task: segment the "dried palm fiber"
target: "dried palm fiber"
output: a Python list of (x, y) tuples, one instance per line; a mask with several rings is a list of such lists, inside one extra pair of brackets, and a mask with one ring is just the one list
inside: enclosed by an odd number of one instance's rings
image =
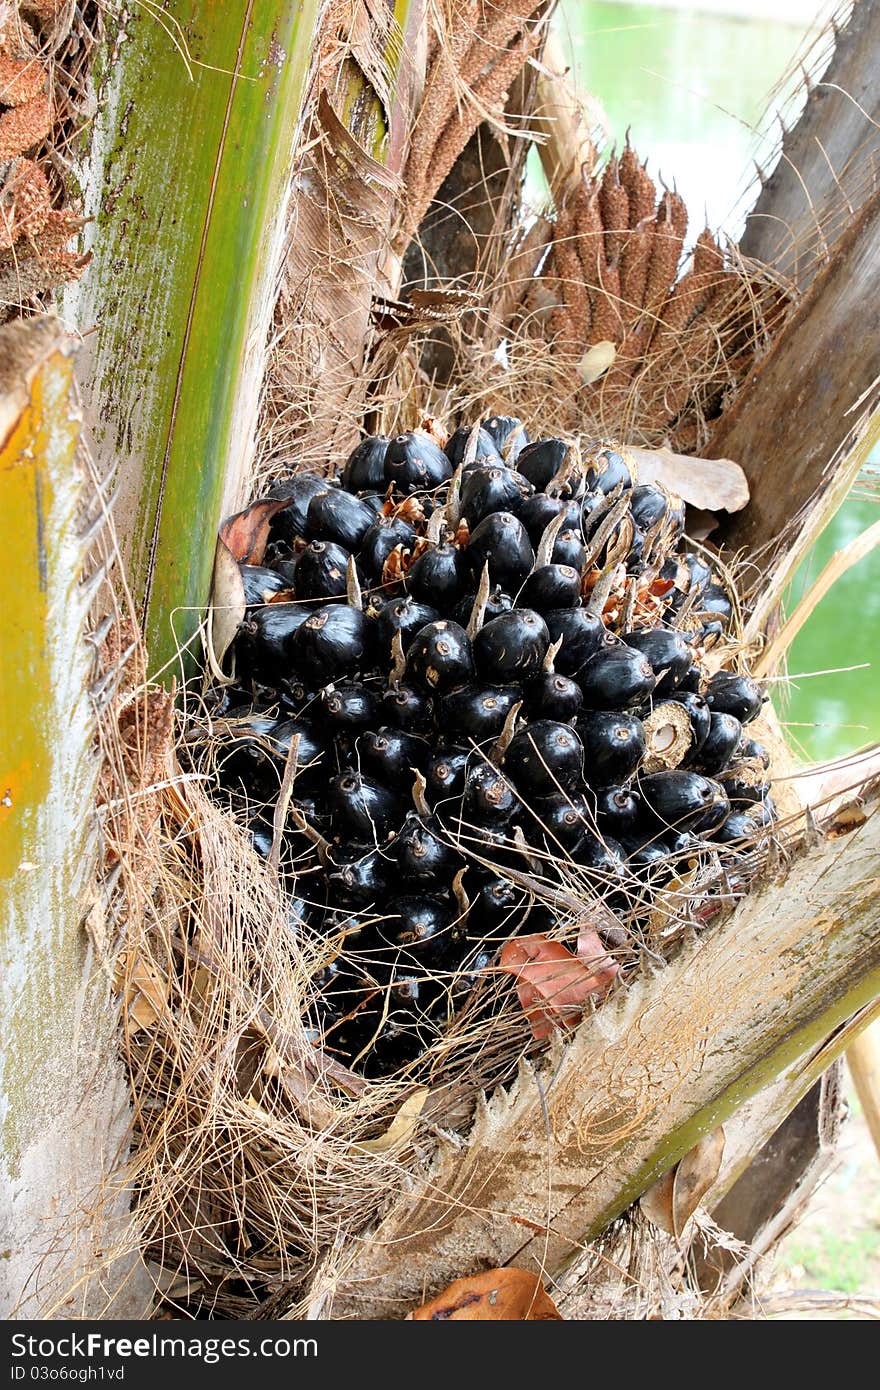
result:
[(84, 224), (69, 204), (75, 188), (58, 171), (69, 167), (68, 150), (83, 122), (91, 55), (101, 36), (99, 7), (88, 4), (73, 6), (47, 0), (40, 4), (3, 4), (0, 16), (0, 160), (5, 165), (0, 194), (0, 313), (6, 318), (37, 302), (40, 296), (67, 281), (78, 277), (88, 260), (66, 248)]

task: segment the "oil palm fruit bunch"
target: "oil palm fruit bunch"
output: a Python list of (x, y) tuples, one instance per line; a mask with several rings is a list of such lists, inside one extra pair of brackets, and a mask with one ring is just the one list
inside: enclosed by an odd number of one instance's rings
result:
[[(242, 566), (248, 610), (235, 642), (235, 682), (217, 701), (210, 740), (212, 785), (250, 828), (256, 852), (276, 857), (299, 914), (298, 930), (327, 941), (328, 964), (319, 981), (323, 1045), (370, 1075), (393, 1071), (417, 1059), (478, 989), (505, 939), (518, 932), (550, 932), (565, 924), (552, 904), (560, 883), (582, 900), (587, 915), (600, 898), (626, 930), (609, 937), (617, 947), (644, 922), (655, 889), (697, 858), (729, 863), (762, 839), (775, 818), (764, 750), (748, 733), (765, 697), (759, 685), (723, 660), (733, 608), (709, 561), (687, 547), (683, 504), (658, 485), (640, 484), (622, 454), (605, 442), (584, 448), (556, 438), (531, 440), (517, 419), (495, 416), (444, 437), (418, 431), (363, 439), (335, 479), (301, 473), (274, 489), (279, 502), (262, 564)], [(280, 824), (274, 811), (282, 786), (289, 801)]]

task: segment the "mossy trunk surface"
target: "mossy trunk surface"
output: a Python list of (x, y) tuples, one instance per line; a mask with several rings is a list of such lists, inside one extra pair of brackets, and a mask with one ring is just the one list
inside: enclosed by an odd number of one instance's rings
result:
[[(84, 478), (77, 461), (80, 416), (73, 386), (73, 348), (54, 321), (34, 319), (0, 328), (0, 509), (6, 525), (6, 557), (0, 575), (3, 689), (0, 704), (0, 1003), (0, 1181), (5, 1197), (0, 1214), (0, 1316), (140, 1315), (150, 1302), (145, 1279), (130, 1263), (111, 1271), (108, 1250), (128, 1218), (126, 1198), (102, 1202), (104, 1187), (125, 1149), (129, 1112), (108, 982), (91, 951), (82, 921), (94, 904), (91, 892), (97, 852), (95, 714), (89, 692), (94, 654), (84, 640), (89, 591), (80, 584), (86, 546), (81, 533)], [(87, 1276), (100, 1264), (104, 1286)]]

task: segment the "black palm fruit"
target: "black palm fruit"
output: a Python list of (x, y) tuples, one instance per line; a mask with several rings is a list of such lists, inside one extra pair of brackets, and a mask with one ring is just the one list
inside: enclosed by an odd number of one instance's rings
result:
[(518, 470), (531, 482), (536, 489), (543, 491), (560, 469), (565, 459), (567, 447), (563, 440), (555, 438), (546, 438), (526, 445), (519, 453), (517, 461)]
[[(467, 924), (469, 934), (485, 935), (490, 932), (510, 927), (522, 912), (524, 897), (523, 891), (515, 886), (510, 879), (487, 870), (479, 870), (475, 892), (471, 893)], [(468, 888), (472, 888), (470, 881), (473, 870), (468, 870)]]
[(481, 427), (493, 440), (497, 448), (509, 464), (513, 464), (530, 440), (521, 420), (516, 417), (499, 416), (495, 415), (483, 421)]
[(474, 671), (473, 655), (470, 640), (463, 628), (450, 620), (441, 620), (427, 625), (418, 632), (406, 649), (406, 669), (408, 676), (415, 684), (431, 693), (441, 693), (470, 679)]
[(612, 911), (625, 912), (630, 904), (627, 888), (627, 872), (625, 868), (625, 851), (620, 842), (610, 835), (596, 835), (588, 833), (578, 848), (577, 863), (584, 870), (595, 891), (601, 895), (603, 901)]
[(462, 554), (456, 546), (449, 544), (428, 547), (416, 559), (406, 573), (405, 584), (408, 594), (420, 602), (432, 605), (442, 612), (449, 611), (462, 594), (466, 586), (467, 574), (463, 561)]
[(426, 734), (431, 731), (433, 720), (433, 702), (429, 696), (411, 686), (400, 684), (389, 688), (383, 692), (381, 700), (381, 718), (383, 722), (414, 734)]
[(644, 810), (643, 824), (680, 830), (706, 832), (721, 824), (729, 812), (729, 801), (720, 783), (693, 772), (672, 770), (642, 776), (638, 782), (638, 789), (642, 798)]
[(685, 572), (684, 583), (677, 582), (668, 600), (668, 606), (674, 612), (678, 612), (687, 600), (693, 603), (696, 595), (695, 611), (699, 611), (700, 605), (699, 598), (711, 583), (712, 575), (711, 569), (704, 559), (692, 552), (687, 552), (680, 560)]
[(550, 641), (547, 625), (537, 612), (523, 607), (503, 614), (484, 625), (475, 637), (473, 647), (476, 664), (481, 674), (490, 680), (502, 683), (525, 681), (539, 673)]
[(765, 830), (770, 829), (778, 819), (778, 812), (774, 800), (768, 792), (761, 801), (757, 802), (749, 809), (749, 815), (758, 821), (761, 828)]
[(743, 736), (736, 753), (737, 762), (750, 762), (758, 765), (765, 770), (769, 769), (771, 760), (769, 752), (761, 743), (756, 740)]
[(565, 512), (565, 520), (562, 524), (562, 529), (579, 530), (581, 517), (582, 503), (578, 500), (564, 499), (539, 492), (526, 499), (517, 510), (517, 515), (524, 526), (534, 547), (538, 546), (547, 526), (553, 522), (561, 512)]
[(272, 849), (274, 837), (274, 830), (272, 822), (264, 817), (259, 815), (252, 818), (248, 823), (248, 830), (251, 836), (252, 847), (259, 857), (265, 860), (269, 858)]
[(479, 743), (486, 740), (496, 738), (501, 732), (509, 712), (521, 698), (521, 693), (517, 687), (468, 684), (455, 688), (441, 697), (439, 707), (439, 721), (440, 727), (460, 740), (472, 739)]
[(640, 652), (649, 662), (657, 678), (657, 684), (653, 692), (656, 698), (664, 698), (673, 692), (691, 665), (693, 650), (685, 635), (674, 630), (657, 628), (628, 634), (624, 638), (627, 645)]
[(706, 693), (707, 702), (712, 711), (734, 715), (743, 724), (749, 723), (759, 714), (765, 698), (762, 688), (753, 680), (746, 676), (724, 671), (715, 674), (710, 681)]
[(439, 825), (423, 821), (416, 812), (409, 812), (393, 846), (400, 872), (402, 883), (406, 885), (414, 884), (421, 888), (433, 886), (446, 888), (461, 862), (460, 857), (443, 839), (443, 833)]
[(713, 837), (718, 843), (725, 844), (754, 841), (759, 837), (759, 822), (744, 811), (734, 811), (728, 817), (724, 823), (715, 830)]
[(511, 782), (491, 764), (481, 761), (469, 766), (466, 771), (464, 796), (461, 817), (464, 822), (489, 829), (500, 827), (508, 823), (521, 805)]
[(360, 442), (348, 458), (342, 472), (342, 487), (352, 494), (375, 490), (380, 491), (384, 490), (385, 482), (384, 463), (389, 440), (385, 435), (368, 436)]
[(403, 817), (403, 809), (399, 798), (386, 787), (354, 771), (345, 771), (329, 781), (329, 802), (334, 824), (338, 826), (342, 835), (349, 835), (368, 844), (382, 843), (399, 826)]
[(222, 730), (222, 740), (216, 751), (215, 767), (218, 784), (227, 791), (246, 796), (251, 803), (263, 804), (277, 796), (281, 778), (277, 746), (270, 739), (279, 722), (274, 716), (252, 716), (246, 719), (231, 721), (229, 727)]
[(518, 605), (543, 613), (561, 609), (575, 608), (580, 598), (581, 577), (578, 570), (566, 564), (551, 563), (533, 570), (524, 583), (517, 597)]
[(310, 538), (334, 542), (350, 552), (358, 550), (366, 533), (376, 518), (373, 510), (366, 502), (346, 491), (334, 488), (317, 494), (310, 501), (307, 517), (307, 533)]
[(299, 735), (297, 759), (297, 778), (299, 786), (314, 783), (325, 762), (326, 741), (315, 724), (306, 720), (281, 720), (269, 717), (253, 716), (249, 719), (232, 721), (223, 732), (223, 742), (217, 753), (216, 765), (220, 785), (231, 791), (245, 794), (251, 801), (265, 802), (276, 797), (280, 788), (285, 762), (294, 736)]
[(294, 591), (297, 599), (305, 601), (341, 597), (347, 592), (347, 569), (350, 558), (350, 552), (334, 541), (313, 540), (299, 553), (294, 574)]
[(582, 782), (584, 753), (580, 738), (570, 725), (550, 720), (538, 720), (514, 735), (506, 751), (504, 761), (505, 772), (524, 796), (547, 796), (576, 787)]
[(369, 581), (377, 582), (381, 580), (384, 566), (389, 556), (397, 546), (402, 546), (406, 549), (412, 549), (416, 538), (416, 531), (400, 518), (379, 516), (373, 521), (364, 535), (358, 556), (358, 565)]
[(768, 784), (755, 778), (753, 768), (743, 769), (735, 765), (720, 773), (718, 779), (725, 791), (732, 806), (738, 810), (748, 809), (763, 800), (770, 790)]
[(629, 786), (610, 785), (597, 791), (596, 814), (600, 829), (603, 833), (607, 832), (618, 838), (633, 834), (639, 821), (641, 805), (641, 796)]
[(272, 686), (278, 686), (290, 672), (292, 640), (297, 630), (306, 620), (312, 610), (300, 604), (276, 603), (253, 609), (240, 628), (235, 641), (236, 663), (239, 673)]
[(703, 676), (698, 664), (694, 662), (681, 680), (673, 698), (682, 693), (703, 694)]
[(409, 793), (413, 786), (416, 771), (426, 768), (430, 755), (430, 745), (426, 740), (397, 728), (384, 726), (376, 730), (367, 730), (357, 738), (357, 752), (361, 764), (368, 774), (384, 785), (402, 793)]
[(455, 916), (450, 906), (437, 898), (425, 895), (409, 895), (399, 897), (388, 903), (385, 916), (377, 925), (377, 934), (385, 944), (384, 954), (389, 964), (405, 968), (416, 964), (423, 969), (442, 967), (449, 963), (455, 947)]
[(601, 650), (588, 661), (578, 674), (578, 680), (584, 695), (585, 707), (591, 709), (620, 709), (644, 701), (653, 691), (656, 681), (651, 665), (640, 653), (625, 645)]
[(363, 664), (369, 653), (372, 625), (362, 612), (346, 604), (326, 604), (316, 609), (297, 629), (290, 644), (293, 668), (307, 679), (320, 686), (334, 682), (352, 674)]
[(727, 631), (733, 618), (733, 605), (728, 595), (722, 586), (715, 584), (710, 584), (705, 589), (694, 610), (704, 621), (704, 630), (714, 619), (718, 623), (721, 631)]
[[(529, 803), (536, 819), (536, 828), (544, 832), (552, 853), (559, 853), (559, 845), (576, 859), (579, 847), (587, 835), (595, 832), (595, 810), (592, 800), (588, 795), (578, 792), (567, 794), (556, 792), (549, 796), (538, 798)], [(527, 839), (534, 839), (536, 831), (530, 826), (527, 835)]]
[(529, 537), (522, 524), (512, 513), (504, 511), (489, 515), (471, 532), (465, 555), (472, 579), (479, 580), (484, 564), (488, 561), (490, 581), (512, 591), (517, 590), (534, 567), (535, 557)]
[(644, 571), (645, 553), (647, 542), (646, 534), (638, 528), (634, 528), (626, 559), (626, 569), (628, 574), (640, 575)]
[(310, 717), (314, 716), (319, 708), (320, 691), (311, 688), (297, 677), (293, 676), (282, 684), (279, 692), (280, 696), (280, 704), (287, 717), (306, 714)]
[(732, 715), (713, 711), (710, 715), (710, 725), (708, 735), (701, 748), (697, 762), (700, 769), (705, 775), (715, 777), (728, 767), (741, 740), (742, 728), (741, 722)]
[(599, 454), (596, 465), (591, 467), (587, 473), (587, 487), (592, 491), (598, 491), (605, 495), (612, 493), (618, 488), (625, 489), (632, 487), (632, 479), (625, 461), (618, 452), (607, 450)]
[(343, 683), (338, 685), (325, 687), (320, 693), (320, 705), (324, 717), (334, 730), (361, 728), (374, 723), (377, 717), (379, 704), (375, 691), (360, 683)]
[(302, 473), (272, 489), (270, 496), (285, 497), (286, 506), (272, 518), (270, 525), (270, 539), (280, 539), (289, 545), (296, 539), (305, 537), (307, 528), (307, 518), (309, 506), (314, 496), (328, 489), (328, 480), (316, 474)]
[(383, 607), (376, 620), (376, 629), (378, 648), (384, 660), (391, 660), (392, 644), (395, 637), (399, 632), (404, 653), (417, 633), (428, 624), (436, 622), (440, 616), (438, 610), (409, 596), (404, 596), (393, 599)]
[(662, 488), (652, 483), (634, 487), (630, 501), (630, 514), (636, 526), (646, 532), (665, 516), (670, 505), (670, 498)]
[(582, 574), (586, 564), (586, 550), (582, 540), (580, 531), (573, 529), (566, 529), (560, 531), (554, 543), (551, 558), (553, 564), (568, 566), (574, 569), (578, 574)]
[(627, 851), (626, 869), (641, 880), (659, 884), (671, 877), (671, 870), (668, 861), (668, 851), (660, 840), (650, 840), (637, 846), (625, 836), (621, 842)]
[(580, 688), (573, 679), (557, 673), (543, 672), (527, 683), (524, 692), (526, 710), (530, 718), (555, 720), (564, 722), (577, 717), (583, 703), (583, 696)]
[[(503, 464), (503, 459), (492, 435), (482, 427), (477, 434), (475, 456), (470, 466), (499, 466)], [(446, 444), (444, 451), (453, 468), (458, 468), (463, 461), (465, 452), (472, 430), (472, 426), (463, 426), (452, 434)]]
[(604, 786), (626, 782), (638, 769), (646, 750), (646, 736), (641, 720), (634, 715), (623, 712), (596, 711), (586, 714), (578, 720), (577, 727), (584, 749), (586, 778), (593, 786)]
[(297, 758), (297, 788), (312, 786), (324, 775), (326, 740), (325, 734), (317, 721), (299, 717), (295, 719), (280, 720), (269, 738), (282, 765), (286, 760), (294, 737), (299, 736)]
[(422, 491), (433, 491), (451, 478), (453, 470), (448, 457), (428, 435), (418, 432), (408, 432), (395, 436), (389, 444), (385, 456), (385, 482), (394, 485), (396, 491), (405, 495)]
[(502, 466), (483, 466), (467, 470), (462, 479), (460, 497), (461, 512), (472, 530), (491, 513), (501, 511), (516, 512), (522, 503), (533, 491), (531, 484), (520, 474)]
[[(511, 597), (502, 590), (499, 585), (490, 591), (485, 607), (483, 618), (483, 622), (488, 622), (502, 613), (510, 611), (514, 605)], [(477, 597), (477, 592), (469, 592), (457, 603), (451, 615), (456, 622), (466, 628), (470, 622)]]
[(554, 668), (562, 674), (576, 676), (590, 658), (597, 653), (611, 636), (598, 616), (582, 608), (563, 608), (546, 612), (545, 617), (551, 641), (555, 643), (561, 638), (563, 643), (554, 660)]
[(679, 688), (668, 698), (675, 703), (682, 705), (688, 715), (691, 730), (692, 742), (686, 761), (689, 765), (696, 760), (709, 732), (711, 712), (704, 698), (700, 695), (691, 691), (683, 691)]
[(427, 786), (427, 796), (431, 804), (447, 803), (462, 796), (464, 792), (467, 768), (471, 759), (470, 750), (462, 747), (449, 747), (430, 756), (425, 774)]
[(665, 847), (672, 860), (676, 862), (678, 866), (677, 872), (681, 872), (682, 864), (690, 867), (697, 863), (706, 850), (706, 843), (700, 835), (690, 830), (681, 830), (664, 836)]
[(396, 875), (394, 861), (391, 857), (391, 851), (369, 847), (349, 862), (342, 865), (328, 875), (332, 887), (334, 899), (338, 898), (345, 906), (362, 907), (380, 901), (392, 886)]
[(288, 587), (285, 577), (274, 569), (262, 566), (239, 564), (239, 570), (243, 586), (245, 603), (249, 606), (261, 605), (270, 601), (272, 595)]
[(580, 527), (581, 533), (586, 540), (591, 540), (607, 514), (611, 505), (606, 497), (600, 490), (588, 492), (582, 500), (580, 506)]

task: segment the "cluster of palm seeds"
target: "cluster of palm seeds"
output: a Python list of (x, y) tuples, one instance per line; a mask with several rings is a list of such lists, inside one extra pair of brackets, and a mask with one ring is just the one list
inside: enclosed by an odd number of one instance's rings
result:
[(767, 754), (747, 730), (762, 705), (763, 692), (746, 674), (722, 668), (732, 603), (707, 562), (686, 547), (683, 504), (659, 486), (638, 484), (621, 453), (603, 443), (584, 449), (552, 437), (530, 442), (520, 420), (497, 416), (445, 436), (425, 431), (364, 439), (335, 480), (303, 473), (275, 487), (276, 511), (262, 565), (240, 565), (249, 608), (235, 643), (236, 682), (217, 696), (208, 761), (214, 788), (250, 826), (257, 852), (278, 862), (290, 893), (292, 928), (326, 943), (319, 1042), (341, 1060), (382, 1075), (410, 1062), (439, 1037), (510, 937), (557, 932), (552, 886), (577, 874), (620, 922), (627, 919), (630, 885), (639, 884), (641, 911), (687, 860), (710, 850), (730, 860), (762, 838), (776, 816), (766, 780)]

